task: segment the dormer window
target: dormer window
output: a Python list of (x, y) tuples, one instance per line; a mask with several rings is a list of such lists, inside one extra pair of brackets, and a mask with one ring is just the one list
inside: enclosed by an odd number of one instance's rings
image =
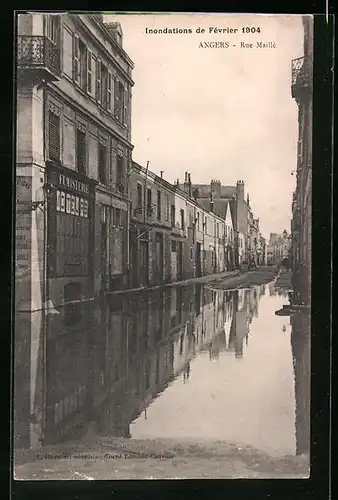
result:
[(121, 47), (122, 45), (122, 37), (121, 33), (117, 32), (116, 33), (116, 40)]

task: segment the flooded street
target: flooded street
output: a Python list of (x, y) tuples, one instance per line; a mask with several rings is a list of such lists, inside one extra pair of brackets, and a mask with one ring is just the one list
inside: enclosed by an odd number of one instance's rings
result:
[(205, 295), (210, 294), (212, 299), (199, 316), (192, 316), (175, 336), (173, 346), (174, 355), (173, 368), (175, 379), (165, 391), (131, 425), (131, 436), (136, 438), (163, 437), (222, 440), (251, 446), (277, 455), (294, 454), (296, 449), (295, 434), (295, 393), (289, 320), (274, 315), (274, 311), (282, 306), (283, 298), (277, 295), (272, 295), (273, 291), (264, 286), (235, 292), (212, 292), (205, 290)]
[[(35, 380), (31, 377), (16, 396), (22, 402), (15, 426), (18, 451), (26, 448), (29, 441), (41, 444), (40, 454), (51, 450), (60, 454), (72, 447), (94, 453), (116, 438), (133, 454), (133, 443), (159, 443), (162, 452), (173, 449), (170, 443), (206, 446), (216, 449), (212, 443), (228, 443), (241, 455), (241, 449), (277, 460), (309, 453), (309, 411), (310, 386), (308, 325), (302, 317), (276, 316), (275, 312), (287, 302), (284, 291), (279, 290), (272, 283), (247, 289), (217, 290), (201, 285), (168, 288), (137, 294), (111, 297), (106, 303), (76, 304), (48, 317), (48, 337), (44, 359), (46, 370), (38, 369), (44, 362), (36, 363)], [(17, 474), (23, 478), (32, 474), (39, 478), (48, 472), (68, 475), (70, 467), (63, 469), (61, 460), (39, 460), (38, 465), (24, 453), (18, 461)], [(39, 425), (39, 421), (29, 422), (24, 410), (29, 401), (34, 401), (35, 413), (40, 416), (45, 411), (45, 425)], [(75, 469), (81, 473), (81, 465), (77, 460)], [(87, 462), (85, 468), (89, 474), (93, 472)], [(105, 479), (102, 469), (97, 478)], [(27, 366), (21, 364), (22, 377)], [(147, 448), (145, 444), (141, 450), (146, 454)], [(33, 364), (31, 359), (30, 370), (32, 375)]]

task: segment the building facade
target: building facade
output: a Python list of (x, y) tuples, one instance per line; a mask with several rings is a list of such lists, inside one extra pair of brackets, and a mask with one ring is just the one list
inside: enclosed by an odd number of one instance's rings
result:
[(70, 317), (77, 304), (87, 303), (103, 291), (126, 284), (128, 269), (128, 245), (129, 205), (128, 174), (132, 149), (130, 134), (132, 71), (133, 63), (123, 49), (121, 27), (117, 24), (104, 24), (101, 15), (28, 13), (18, 15), (17, 56), (17, 124), (16, 167), (17, 201), (16, 209), (16, 274), (15, 278), (16, 340), (25, 342), (30, 353), (30, 365), (19, 372), (36, 395), (27, 402), (32, 421), (26, 439), (34, 441), (39, 426), (48, 426), (49, 401), (41, 400), (39, 388), (36, 383), (38, 373), (44, 373), (47, 346), (50, 333), (49, 323), (51, 316)]
[(192, 186), (193, 194), (197, 201), (205, 207), (209, 209), (217, 215), (223, 218), (229, 203), (231, 208), (234, 230), (234, 267), (238, 267), (249, 263), (249, 243), (250, 231), (249, 227), (250, 209), (248, 202), (245, 198), (245, 188), (244, 181), (237, 181), (236, 186), (223, 186), (219, 180), (211, 180), (210, 185), (200, 184), (195, 184)]
[(274, 233), (270, 233), (269, 243), (267, 249), (267, 261), (268, 265), (281, 265), (285, 259), (290, 259), (291, 247), (291, 235), (285, 230), (280, 234)]
[[(117, 281), (125, 284), (128, 270), (128, 243), (129, 207), (128, 176), (132, 147), (130, 141), (132, 70), (133, 64), (122, 47), (120, 25), (104, 24), (100, 15), (84, 15), (20, 14), (18, 30), (18, 107), (17, 182), (24, 182), (24, 171), (31, 168), (31, 203), (38, 205), (31, 217), (31, 260), (42, 271), (37, 273), (43, 292), (32, 291), (32, 300), (51, 300), (55, 306), (71, 300), (88, 299), (101, 292), (111, 289)], [(29, 159), (33, 166), (26, 166)]]
[(298, 150), (296, 179), (296, 187), (293, 198), (292, 211), (292, 250), (293, 284), (294, 295), (297, 303), (311, 305), (311, 286), (312, 212), (312, 105), (313, 95), (312, 91), (313, 63), (313, 17), (304, 15), (303, 19), (304, 37), (304, 55), (292, 61), (292, 69), (291, 94), (298, 106)]

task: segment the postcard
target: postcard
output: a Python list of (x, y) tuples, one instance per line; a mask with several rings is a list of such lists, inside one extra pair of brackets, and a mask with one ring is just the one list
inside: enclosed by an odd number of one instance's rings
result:
[(310, 471), (310, 346), (311, 334), (313, 15), (25, 12), (17, 14), (17, 88), (14, 381), (14, 477), (18, 480), (207, 479), (308, 478)]

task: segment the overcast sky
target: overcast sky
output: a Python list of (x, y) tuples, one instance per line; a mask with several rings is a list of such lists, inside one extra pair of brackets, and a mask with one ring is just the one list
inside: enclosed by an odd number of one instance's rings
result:
[[(237, 180), (244, 180), (246, 193), (249, 193), (254, 216), (260, 218), (261, 231), (266, 237), (271, 232), (290, 230), (291, 202), (296, 178), (290, 174), (296, 168), (297, 126), (297, 106), (290, 94), (291, 60), (303, 54), (303, 30), (300, 16), (183, 14), (125, 15), (105, 16), (107, 21), (120, 20), (124, 36), (123, 47), (135, 63), (132, 114), (132, 141), (134, 145), (134, 160), (143, 165), (149, 160), (149, 168), (156, 173), (164, 172), (164, 178), (171, 182), (184, 179), (184, 171), (190, 171), (192, 183), (209, 183), (211, 179), (219, 179), (224, 185), (234, 185)], [(146, 34), (146, 28), (161, 29), (166, 28), (191, 28), (194, 34)], [(228, 48), (199, 48), (200, 42), (223, 41), (236, 46)], [(238, 34), (209, 34), (209, 27), (226, 28), (238, 28)], [(256, 41), (276, 42), (276, 48), (255, 49)], [(240, 31), (242, 26), (259, 27), (260, 33), (244, 34)], [(253, 43), (254, 49), (240, 48), (240, 42)], [(195, 34), (197, 27), (205, 28), (205, 34)]]

